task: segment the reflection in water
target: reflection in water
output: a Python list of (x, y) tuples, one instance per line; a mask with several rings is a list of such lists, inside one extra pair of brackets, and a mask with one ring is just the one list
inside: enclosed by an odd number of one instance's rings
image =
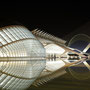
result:
[(37, 87), (33, 87), (33, 86), (26, 90), (90, 90), (90, 79), (86, 80), (78, 80), (74, 78), (69, 74), (66, 74), (56, 79), (52, 80), (49, 82), (41, 86)]

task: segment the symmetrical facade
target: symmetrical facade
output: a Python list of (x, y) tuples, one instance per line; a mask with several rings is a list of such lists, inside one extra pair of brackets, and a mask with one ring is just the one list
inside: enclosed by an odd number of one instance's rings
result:
[[(24, 26), (16, 25), (10, 25), (12, 26), (8, 26), (0, 28), (0, 89), (5, 90), (3, 89), (10, 90), (22, 90), (26, 89), (31, 86), (29, 85), (33, 85), (35, 86), (40, 85), (50, 80), (60, 76), (66, 73), (67, 73), (66, 68), (68, 68), (72, 74), (76, 73), (75, 69), (74, 71), (76, 65), (78, 65), (79, 68), (83, 67), (81, 66), (82, 62), (83, 62), (85, 66), (82, 66), (89, 69), (90, 69), (90, 67), (89, 65), (86, 61), (84, 61), (89, 59), (89, 54), (87, 54), (87, 52), (89, 48), (89, 38), (84, 40), (84, 39), (81, 40), (88, 41), (81, 46), (83, 46), (86, 45), (84, 49), (84, 50), (79, 49), (80, 45), (76, 43), (78, 37), (75, 38), (76, 42), (72, 39), (67, 47), (66, 44), (65, 46), (66, 41), (49, 34), (43, 32), (39, 30), (34, 30), (31, 32), (25, 27)], [(81, 34), (79, 38), (86, 38), (83, 36)], [(84, 47), (80, 47), (82, 48)]]

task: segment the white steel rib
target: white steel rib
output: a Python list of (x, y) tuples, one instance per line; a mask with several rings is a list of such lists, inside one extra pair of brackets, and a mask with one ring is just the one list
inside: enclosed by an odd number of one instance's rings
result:
[(39, 75), (41, 71), (45, 68), (45, 50), (42, 45), (34, 36), (28, 29), (23, 26), (13, 25), (12, 26), (8, 26), (6, 27), (0, 28), (0, 89), (19, 90), (19, 89), (22, 90), (28, 88), (34, 81)]

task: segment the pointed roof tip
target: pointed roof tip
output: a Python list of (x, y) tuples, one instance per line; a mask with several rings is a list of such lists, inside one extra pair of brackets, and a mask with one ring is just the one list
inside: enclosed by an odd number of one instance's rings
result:
[(38, 29), (36, 29), (31, 32), (37, 36), (41, 37), (46, 38), (55, 42), (61, 43), (64, 44), (66, 43), (66, 41), (54, 36), (55, 35), (52, 35), (44, 31), (37, 28)]
[(35, 29), (31, 31), (34, 33), (37, 32), (38, 29)]

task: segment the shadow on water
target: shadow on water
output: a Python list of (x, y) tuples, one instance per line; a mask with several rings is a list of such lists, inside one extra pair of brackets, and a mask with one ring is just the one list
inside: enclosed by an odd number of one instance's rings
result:
[(90, 79), (86, 80), (78, 80), (74, 78), (69, 74), (67, 74), (65, 75), (60, 77), (56, 79), (52, 80), (45, 84), (38, 87), (34, 87), (32, 86), (28, 89), (26, 90), (90, 90)]

